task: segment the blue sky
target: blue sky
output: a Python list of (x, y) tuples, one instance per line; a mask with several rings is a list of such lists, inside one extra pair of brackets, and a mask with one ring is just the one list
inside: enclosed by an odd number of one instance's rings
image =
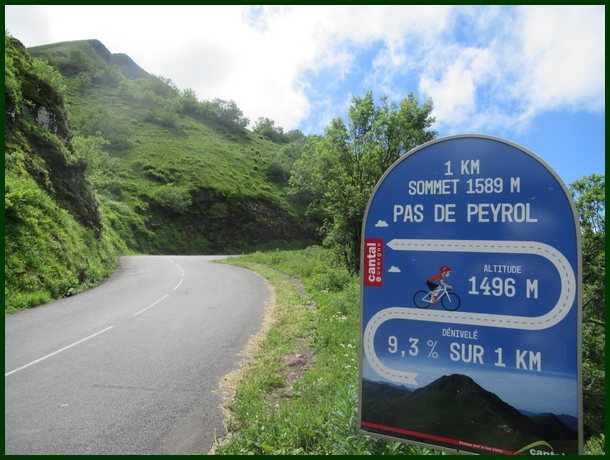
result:
[(252, 122), (265, 116), (286, 130), (297, 129), (309, 134), (322, 134), (332, 117), (345, 117), (353, 95), (362, 96), (370, 89), (377, 98), (384, 95), (397, 102), (412, 92), (422, 102), (432, 97), (439, 136), (471, 133), (486, 134), (506, 139), (532, 151), (552, 167), (566, 184), (591, 173), (605, 174), (605, 6), (276, 6), (251, 7), (233, 6), (9, 6), (5, 7), (5, 28), (28, 47), (70, 40), (98, 39), (113, 53), (125, 53), (148, 72), (171, 79), (180, 90), (192, 88), (200, 100), (220, 99), (233, 100)]

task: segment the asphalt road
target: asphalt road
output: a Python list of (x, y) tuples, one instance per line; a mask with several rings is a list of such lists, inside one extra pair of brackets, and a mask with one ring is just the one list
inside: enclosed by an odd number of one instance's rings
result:
[(240, 268), (213, 263), (214, 256), (131, 256), (121, 258), (121, 266), (107, 282), (87, 292), (5, 317), (5, 454), (206, 454), (211, 447), (215, 436), (224, 435), (221, 397), (216, 391), (222, 377), (237, 367), (239, 355), (250, 337), (260, 329), (269, 292), (260, 277)]

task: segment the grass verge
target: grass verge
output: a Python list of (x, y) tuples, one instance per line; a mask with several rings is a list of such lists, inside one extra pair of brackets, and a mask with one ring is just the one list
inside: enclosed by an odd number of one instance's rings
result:
[(417, 447), (362, 435), (358, 431), (359, 296), (359, 280), (333, 264), (331, 254), (317, 246), (301, 251), (281, 251), (262, 253), (228, 259), (224, 262), (246, 268), (265, 277), (273, 288), (275, 304), (269, 310), (266, 332), (236, 375), (227, 378), (236, 381), (234, 389), (225, 393), (228, 435), (218, 441), (212, 452), (217, 455), (230, 454), (338, 454), (346, 455), (365, 454), (440, 454), (439, 451)]

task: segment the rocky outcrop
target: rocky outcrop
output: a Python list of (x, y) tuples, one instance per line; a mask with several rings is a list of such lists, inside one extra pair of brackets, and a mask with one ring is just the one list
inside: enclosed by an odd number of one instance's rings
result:
[(39, 106), (34, 111), (36, 115), (36, 123), (42, 128), (54, 134), (67, 146), (73, 137), (73, 134), (70, 123), (68, 118), (63, 117), (59, 118), (56, 114), (44, 106)]

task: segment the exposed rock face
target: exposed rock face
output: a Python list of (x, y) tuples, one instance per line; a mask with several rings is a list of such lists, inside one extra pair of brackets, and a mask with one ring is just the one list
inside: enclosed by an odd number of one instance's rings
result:
[(64, 144), (69, 144), (73, 137), (73, 134), (70, 123), (68, 118), (61, 117), (59, 120), (55, 113), (50, 111), (46, 106), (40, 106), (35, 110), (36, 116), (36, 121), (39, 126), (44, 129), (51, 132), (60, 138)]
[[(36, 119), (36, 123), (44, 129), (49, 130), (50, 126), (51, 119), (51, 115), (47, 108), (43, 106), (38, 109)], [(57, 132), (56, 126), (54, 127), (56, 128), (51, 131)]]

